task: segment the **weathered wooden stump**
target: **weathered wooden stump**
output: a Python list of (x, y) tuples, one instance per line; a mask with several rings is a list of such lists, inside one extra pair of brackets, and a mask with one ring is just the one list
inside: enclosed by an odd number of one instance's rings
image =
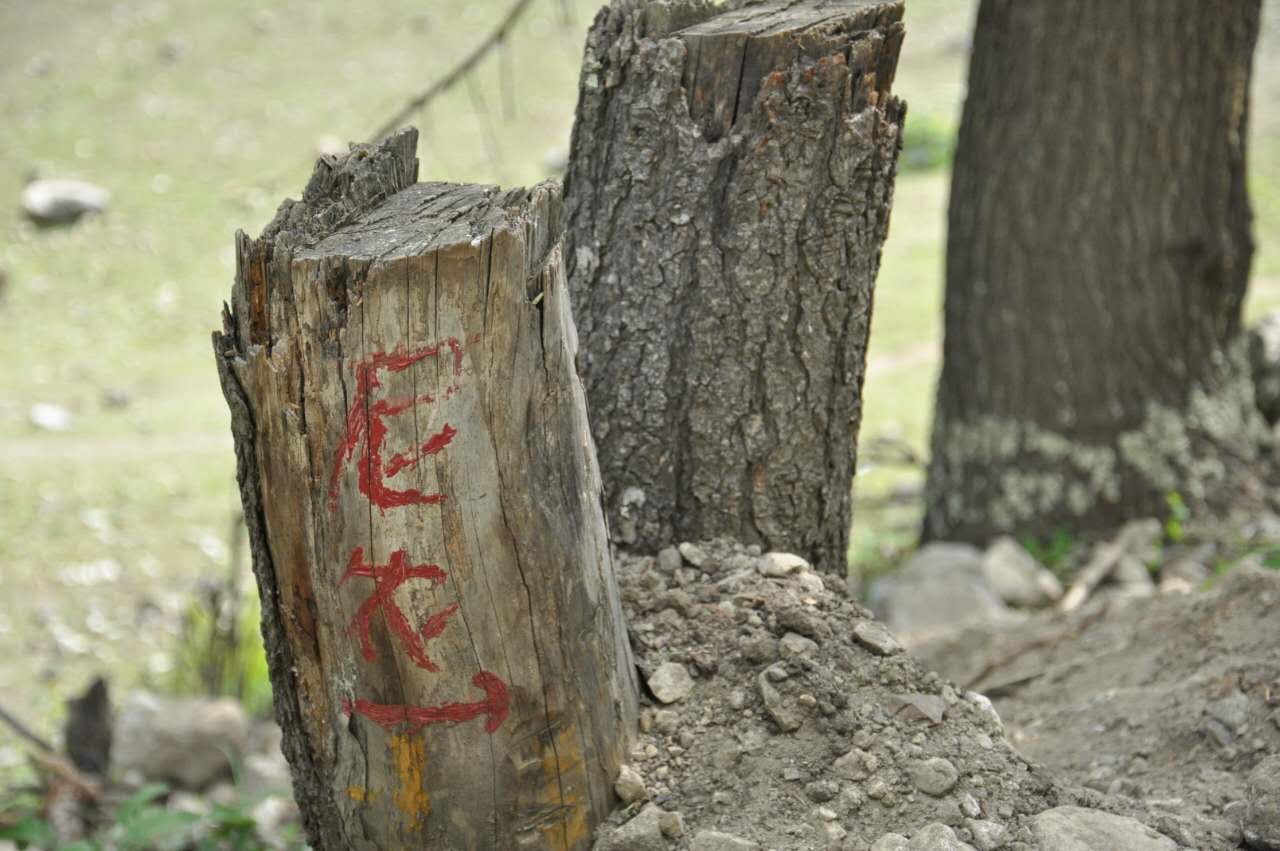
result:
[(597, 17), (588, 39), (566, 188), (566, 259), (583, 344), (584, 376), (613, 535), (623, 543), (650, 550), (676, 539), (724, 535), (798, 552), (830, 570), (844, 573), (861, 392), (874, 282), (887, 229), (904, 106), (889, 94), (903, 33), (901, 2), (858, 0), (771, 0), (731, 12), (705, 1), (657, 4), (617, 0)]
[(407, 130), (376, 147), (357, 146), (348, 157), (319, 162), (301, 202), (286, 204), (258, 241), (240, 235), (232, 307), (214, 341), (223, 388), (231, 409), (243, 502), (251, 535), (277, 710), (309, 839), (316, 848), (587, 848), (592, 828), (612, 807), (612, 784), (634, 724), (635, 683), (612, 569), (583, 394), (574, 370), (575, 339), (561, 262), (558, 189), (553, 185), (504, 192), (491, 187), (416, 183), (415, 132)]

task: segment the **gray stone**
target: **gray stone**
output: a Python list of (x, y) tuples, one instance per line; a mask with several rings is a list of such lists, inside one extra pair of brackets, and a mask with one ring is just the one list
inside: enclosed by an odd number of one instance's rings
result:
[(1280, 851), (1280, 756), (1273, 755), (1259, 763), (1249, 775), (1247, 790), (1247, 807), (1243, 825), (1245, 838), (1252, 848)]
[(1010, 605), (1030, 608), (1046, 606), (1059, 599), (1063, 593), (1063, 588), (1059, 580), (1039, 563), (1026, 549), (1010, 537), (1002, 536), (990, 545), (983, 556), (983, 569), (990, 586), (997, 596)]
[(907, 851), (909, 844), (909, 840), (905, 836), (895, 833), (887, 833), (883, 835), (872, 844), (870, 851)]
[(915, 833), (906, 847), (906, 851), (977, 851), (970, 845), (960, 840), (951, 828), (941, 823), (930, 823)]
[(600, 839), (593, 847), (597, 851), (667, 851), (667, 842), (661, 828), (663, 811), (655, 804), (648, 804), (637, 814), (628, 821)]
[(667, 812), (665, 811), (660, 814), (659, 821), (660, 828), (664, 836), (670, 839), (677, 839), (683, 836), (685, 831), (685, 827), (682, 814), (678, 812)]
[(690, 542), (684, 542), (678, 545), (678, 552), (687, 563), (695, 567), (702, 567), (708, 558), (707, 553), (699, 546)]
[(913, 784), (922, 792), (933, 797), (940, 797), (945, 795), (953, 789), (958, 781), (959, 773), (955, 766), (948, 760), (944, 758), (932, 758), (914, 764), (911, 769), (911, 776)]
[(757, 685), (763, 703), (768, 714), (783, 732), (791, 732), (799, 729), (803, 722), (803, 715), (799, 708), (788, 702), (770, 681), (769, 676), (770, 668), (761, 673), (757, 679)]
[(772, 577), (781, 577), (790, 575), (797, 571), (806, 571), (811, 570), (810, 564), (803, 558), (795, 554), (780, 552), (771, 552), (764, 555), (759, 562), (759, 571), (762, 575)]
[(877, 771), (879, 767), (879, 760), (872, 754), (861, 749), (855, 748), (834, 761), (832, 768), (836, 775), (846, 780), (855, 781), (865, 780)]
[(898, 571), (872, 583), (869, 594), (870, 606), (892, 632), (909, 643), (920, 638), (948, 633), (963, 626), (997, 622), (1008, 616), (1008, 609), (992, 590), (983, 569), (981, 553), (975, 548), (966, 544), (932, 543), (922, 548)]
[(811, 639), (792, 632), (787, 632), (779, 642), (781, 654), (785, 658), (791, 658), (810, 655), (818, 650), (818, 644)]
[(1069, 806), (1055, 808), (1036, 815), (1030, 823), (1032, 834), (1042, 848), (1058, 851), (1097, 851), (1102, 848), (1111, 851), (1176, 851), (1177, 845), (1170, 839), (1134, 819), (1100, 811)]
[(237, 701), (229, 699), (164, 698), (144, 692), (134, 692), (127, 697), (116, 715), (113, 735), (112, 764), (122, 774), (137, 773), (146, 780), (166, 782), (185, 789), (198, 790), (230, 774), (232, 763), (240, 764), (246, 751), (250, 728), (249, 720)]
[(855, 639), (866, 648), (881, 656), (887, 656), (902, 652), (903, 648), (887, 627), (877, 621), (863, 621), (854, 626), (853, 632)]
[(1250, 330), (1248, 348), (1250, 366), (1255, 386), (1255, 398), (1257, 406), (1268, 423), (1280, 423), (1280, 309), (1268, 314)]
[(730, 834), (717, 831), (706, 830), (696, 833), (690, 845), (690, 851), (756, 851), (760, 846), (756, 843)]
[(658, 666), (650, 676), (647, 682), (650, 689), (659, 700), (667, 704), (677, 702), (687, 697), (692, 691), (694, 687), (694, 681), (686, 669), (682, 664), (674, 662), (667, 662)]
[(632, 767), (628, 765), (623, 765), (614, 784), (615, 791), (624, 804), (630, 804), (645, 797), (646, 793), (645, 783), (641, 775)]
[(47, 179), (33, 181), (24, 188), (21, 201), (24, 212), (33, 220), (41, 224), (66, 224), (74, 222), (87, 214), (101, 213), (106, 209), (110, 196), (107, 190), (88, 182), (68, 179)]
[(970, 831), (973, 845), (980, 851), (996, 851), (1005, 844), (1008, 834), (1007, 828), (1002, 824), (987, 820), (970, 820), (967, 825)]
[(683, 565), (683, 560), (679, 550), (675, 547), (667, 547), (659, 551), (657, 558), (657, 562), (659, 569), (668, 574), (672, 574)]

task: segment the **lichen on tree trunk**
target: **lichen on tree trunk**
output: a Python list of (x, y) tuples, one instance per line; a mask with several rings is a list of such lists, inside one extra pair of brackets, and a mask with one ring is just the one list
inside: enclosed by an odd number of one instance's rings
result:
[(636, 686), (612, 568), (583, 394), (573, 367), (576, 344), (561, 260), (558, 187), (546, 184), (527, 191), (447, 184), (416, 184), (415, 132), (407, 131), (338, 159), (321, 159), (301, 202), (288, 202), (258, 240), (238, 237), (238, 272), (230, 310), (213, 344), (231, 413), (239, 476), (263, 607), (263, 627), (284, 745), (309, 840), (318, 849), (467, 848), (584, 849), (613, 804), (612, 785), (634, 727)]
[(1170, 492), (1193, 504), (1228, 486), (1254, 462), (1261, 433), (1237, 339), (1252, 250), (1244, 160), (1250, 67), (1259, 24), (1258, 0), (1216, 4), (1199, 0), (1079, 0), (984, 0), (980, 6), (950, 200), (947, 254), (944, 362), (938, 392), (926, 497), (925, 537), (983, 542), (1003, 532), (1047, 534), (1057, 529), (1108, 529), (1134, 517), (1163, 515)]
[(581, 362), (614, 540), (649, 550), (676, 539), (724, 535), (802, 554), (829, 570), (844, 573), (861, 391), (875, 277), (888, 222), (904, 106), (889, 94), (902, 36), (902, 2), (765, 2), (734, 12), (703, 2), (653, 3), (618, 0), (599, 14), (588, 37), (566, 186), (566, 257), (583, 346)]

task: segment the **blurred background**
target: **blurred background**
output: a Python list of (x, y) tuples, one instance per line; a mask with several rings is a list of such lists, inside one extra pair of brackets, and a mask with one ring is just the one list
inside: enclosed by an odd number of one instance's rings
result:
[[(388, 0), (359, 7), (339, 0), (248, 2), (53, 0), (34, 4), (0, 0), (0, 417), (0, 706), (54, 740), (66, 714), (63, 701), (102, 673), (117, 692), (141, 686), (165, 694), (224, 692), (252, 713), (267, 713), (269, 697), (239, 511), (228, 417), (217, 383), (209, 337), (233, 278), (233, 232), (258, 233), (283, 198), (299, 194), (316, 156), (370, 137), (385, 119), (482, 42), (509, 5), (508, 0)], [(975, 1), (907, 0), (907, 34), (895, 89), (910, 105), (891, 230), (877, 287), (850, 568), (865, 576), (884, 570), (915, 544), (923, 473), (909, 461), (924, 455), (940, 349), (943, 244), (949, 162), (962, 100)], [(509, 37), (462, 81), (410, 120), (420, 129), (421, 178), (520, 185), (559, 175), (568, 149), (583, 37), (599, 0), (534, 0)], [(1250, 168), (1257, 245), (1247, 319), (1280, 304), (1280, 0), (1266, 0), (1253, 84)], [(104, 212), (58, 228), (36, 226), (21, 208), (23, 189), (33, 178), (77, 178), (109, 192)], [(8, 728), (0, 728), (0, 775), (25, 771), (24, 750)]]

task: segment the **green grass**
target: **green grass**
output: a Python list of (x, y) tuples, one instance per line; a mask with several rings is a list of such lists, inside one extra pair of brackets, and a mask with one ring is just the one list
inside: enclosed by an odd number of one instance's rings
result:
[[(321, 142), (364, 138), (400, 103), (447, 68), (486, 32), (505, 0), (393, 0), (357, 6), (341, 0), (288, 0), (268, 6), (255, 2), (49, 0), (0, 8), (0, 262), (9, 279), (0, 301), (0, 591), (0, 701), (49, 733), (60, 714), (60, 701), (102, 669), (117, 689), (163, 677), (178, 653), (176, 630), (192, 593), (204, 578), (225, 576), (230, 523), (238, 508), (226, 409), (218, 391), (208, 340), (231, 282), (233, 231), (258, 232), (282, 198), (299, 193)], [(948, 178), (945, 160), (963, 96), (972, 0), (909, 0), (907, 38), (894, 89), (910, 103), (908, 141), (928, 156), (901, 176), (876, 298), (862, 435), (894, 434), (924, 453), (940, 348), (942, 256)], [(598, 4), (584, 0), (538, 0), (510, 42), (514, 114), (503, 115), (498, 63), (490, 58), (477, 72), (497, 138), (492, 151), (467, 86), (457, 88), (420, 117), (422, 178), (525, 184), (545, 178), (547, 154), (568, 147), (583, 32)], [(1263, 40), (1255, 107), (1252, 185), (1258, 214), (1258, 288), (1250, 312), (1280, 303), (1280, 70), (1279, 38), (1270, 29)], [(67, 231), (35, 231), (16, 211), (26, 174), (90, 178), (114, 193), (109, 214)], [(920, 507), (911, 504), (857, 515), (852, 553), (858, 569), (881, 569), (914, 540)], [(865, 463), (856, 484), (862, 501), (919, 481), (919, 472)], [(37, 401), (65, 405), (75, 416), (68, 433), (36, 432), (26, 414)], [(67, 568), (104, 559), (119, 564), (119, 579), (88, 588), (61, 581)], [(0, 730), (0, 769), (12, 758), (13, 740)], [(129, 404), (114, 408), (107, 397), (121, 393)]]

